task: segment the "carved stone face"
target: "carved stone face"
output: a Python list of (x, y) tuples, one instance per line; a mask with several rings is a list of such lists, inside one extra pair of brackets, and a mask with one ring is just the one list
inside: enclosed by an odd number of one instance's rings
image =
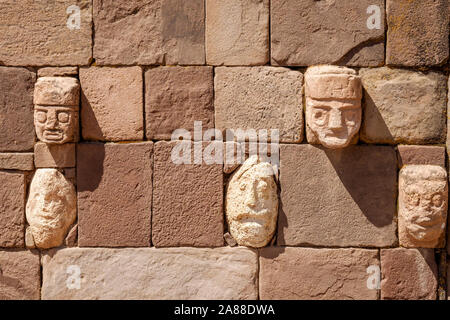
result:
[(448, 195), (447, 175), (444, 169), (439, 166), (425, 165), (410, 165), (405, 167), (400, 171), (399, 182), (399, 236), (401, 245), (409, 247), (434, 247), (438, 245), (439, 240), (445, 229), (447, 215)]
[(354, 137), (360, 129), (362, 112), (361, 109), (361, 101), (362, 91), (360, 78), (356, 74), (354, 70), (348, 68), (333, 66), (317, 66), (309, 68), (305, 75), (306, 89), (306, 116), (307, 130), (309, 134), (308, 141), (311, 143), (319, 143), (328, 148), (343, 148), (349, 145)]
[(37, 136), (40, 141), (51, 144), (61, 144), (75, 141), (78, 123), (78, 112), (73, 109), (74, 108), (59, 106), (42, 106), (36, 105), (34, 113), (34, 123)]
[(277, 187), (274, 179), (273, 168), (268, 162), (260, 162), (256, 156), (252, 156), (234, 173), (228, 185), (226, 200), (226, 214), (230, 233), (235, 239), (239, 245), (254, 247), (262, 247), (268, 244), (275, 232), (278, 210), (278, 204)]

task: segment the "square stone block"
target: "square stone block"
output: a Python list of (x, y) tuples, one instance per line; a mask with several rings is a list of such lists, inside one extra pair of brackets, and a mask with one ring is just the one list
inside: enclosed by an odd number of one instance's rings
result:
[(48, 144), (39, 142), (35, 144), (35, 164), (36, 168), (68, 168), (75, 167), (76, 162), (75, 149), (75, 144), (71, 143), (61, 144)]
[(277, 241), (278, 245), (296, 246), (301, 245), (344, 247), (354, 246), (363, 247), (381, 247), (392, 246), (398, 243), (396, 234), (397, 168), (396, 154), (394, 148), (386, 146), (353, 146), (335, 150), (309, 145), (282, 145), (280, 149), (280, 206)]
[(108, 247), (144, 247), (150, 245), (151, 225), (152, 184), (153, 143), (117, 144), (83, 143), (77, 146), (77, 184), (78, 206), (78, 242), (81, 247), (97, 246)]

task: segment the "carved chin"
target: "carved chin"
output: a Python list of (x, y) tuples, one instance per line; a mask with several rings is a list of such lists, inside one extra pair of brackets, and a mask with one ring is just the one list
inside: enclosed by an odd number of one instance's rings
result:
[(330, 136), (320, 137), (319, 135), (319, 139), (322, 145), (329, 148), (343, 148), (349, 145), (350, 143), (351, 138), (347, 137), (346, 138), (342, 138), (334, 136)]
[(442, 229), (440, 224), (436, 224), (438, 225), (424, 227), (416, 224), (412, 224), (406, 228), (410, 236), (417, 240), (427, 242), (438, 240), (441, 234)]
[(268, 225), (257, 222), (234, 222), (230, 227), (230, 232), (231, 234), (239, 245), (253, 247), (257, 248), (266, 246), (272, 238), (275, 230)]

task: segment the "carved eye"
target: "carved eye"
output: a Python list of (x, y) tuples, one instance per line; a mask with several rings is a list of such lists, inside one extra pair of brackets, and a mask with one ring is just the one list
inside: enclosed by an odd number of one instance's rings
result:
[(318, 125), (322, 125), (325, 123), (327, 114), (326, 110), (319, 108), (315, 108), (313, 112), (313, 118), (314, 122), (318, 124)]
[(416, 193), (408, 193), (410, 194), (406, 194), (406, 199), (409, 204), (412, 205), (416, 206), (419, 205), (420, 202), (420, 198), (418, 194)]
[(258, 185), (258, 189), (260, 192), (264, 192), (268, 190), (269, 186), (267, 182), (265, 181), (260, 181)]
[(45, 123), (47, 119), (47, 115), (46, 112), (42, 111), (37, 111), (36, 113), (36, 117), (37, 121), (41, 123)]
[(58, 113), (58, 121), (62, 123), (66, 123), (69, 122), (70, 116), (68, 112), (63, 111)]
[(239, 186), (240, 190), (244, 191), (246, 189), (246, 185), (243, 181), (242, 184), (241, 182)]
[(344, 114), (344, 118), (346, 122), (347, 125), (354, 126), (356, 123), (356, 112), (353, 110), (346, 110)]
[(433, 194), (432, 200), (431, 198), (433, 206), (438, 207), (440, 207), (442, 205), (443, 199), (441, 195), (442, 194), (435, 194), (434, 196)]

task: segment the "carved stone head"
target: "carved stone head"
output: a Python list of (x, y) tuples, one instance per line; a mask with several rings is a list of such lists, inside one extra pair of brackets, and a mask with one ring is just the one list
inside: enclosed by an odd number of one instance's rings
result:
[(433, 165), (407, 165), (401, 169), (399, 177), (399, 236), (400, 244), (405, 247), (414, 247), (433, 248), (439, 245), (439, 241), (444, 232), (447, 218), (448, 194), (447, 173), (442, 167)]
[(78, 121), (79, 99), (79, 93), (80, 87), (76, 78), (65, 77), (42, 77), (36, 82), (34, 96), (35, 109), (34, 114), (34, 121), (36, 133), (39, 140), (50, 144), (61, 144), (71, 142), (76, 142), (78, 139)]
[(230, 233), (239, 245), (254, 247), (256, 248), (266, 246), (272, 238), (275, 232), (278, 213), (278, 203), (277, 186), (275, 182), (273, 168), (270, 163), (261, 161), (257, 156), (252, 156), (244, 162), (240, 168), (233, 174), (227, 188), (226, 201), (226, 215)]
[(306, 113), (307, 135), (308, 142), (315, 144), (321, 144), (326, 147), (334, 149), (347, 147), (360, 129), (362, 112), (361, 107), (362, 89), (361, 80), (354, 70), (344, 67), (323, 65), (311, 67), (306, 71), (305, 76)]

